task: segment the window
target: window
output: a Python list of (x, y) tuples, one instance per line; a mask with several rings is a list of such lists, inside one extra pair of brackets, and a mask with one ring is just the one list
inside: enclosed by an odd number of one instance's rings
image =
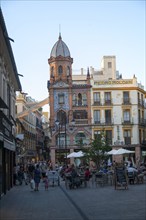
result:
[(54, 67), (51, 67), (51, 77), (54, 77)]
[(87, 98), (86, 94), (83, 94), (83, 105), (86, 106), (87, 104)]
[(10, 91), (10, 87), (11, 86), (7, 85), (7, 101), (8, 109), (7, 113), (8, 117), (10, 117), (11, 111), (11, 104)]
[(111, 92), (105, 92), (105, 103), (111, 103)]
[(141, 94), (141, 105), (144, 105), (143, 94)]
[(63, 72), (63, 69), (61, 65), (58, 67), (58, 73), (60, 76)]
[(112, 62), (108, 62), (108, 68), (112, 68)]
[(78, 133), (75, 137), (75, 141), (76, 143), (81, 145), (85, 143), (86, 141), (86, 137), (84, 133), (82, 132), (78, 132)]
[(123, 102), (125, 103), (129, 103), (129, 92), (125, 91), (124, 93), (123, 91)]
[(66, 116), (66, 112), (65, 112), (62, 110), (60, 110), (57, 114), (57, 119), (60, 123), (62, 125), (66, 124), (67, 120)]
[(64, 104), (65, 100), (64, 99), (64, 94), (62, 93), (60, 94), (58, 94), (58, 104)]
[(142, 132), (140, 128), (139, 130), (139, 142), (141, 145), (142, 141)]
[(139, 124), (141, 121), (141, 114), (139, 109), (138, 111), (138, 118)]
[(93, 93), (93, 95), (94, 103), (99, 102), (100, 102), (100, 92), (97, 92)]
[(130, 110), (124, 110), (123, 114), (124, 118), (124, 122), (130, 122)]
[(105, 123), (111, 123), (111, 110), (105, 110)]
[(108, 130), (104, 131), (106, 132), (106, 140), (108, 144), (112, 144), (112, 130)]
[(78, 106), (81, 106), (82, 104), (82, 94), (80, 92), (78, 95)]
[(138, 92), (138, 104), (140, 104), (140, 94)]
[(87, 111), (85, 110), (75, 110), (73, 113), (73, 118), (76, 119), (87, 119), (88, 117)]
[(70, 76), (70, 68), (71, 67), (67, 66), (67, 76)]
[(95, 124), (100, 123), (100, 110), (95, 110), (94, 113), (94, 122)]
[(94, 139), (99, 138), (100, 138), (101, 132), (102, 131), (94, 131)]
[(77, 101), (76, 98), (76, 94), (73, 94), (73, 106), (76, 106)]
[(125, 144), (131, 144), (131, 131), (129, 130), (124, 130), (124, 136)]

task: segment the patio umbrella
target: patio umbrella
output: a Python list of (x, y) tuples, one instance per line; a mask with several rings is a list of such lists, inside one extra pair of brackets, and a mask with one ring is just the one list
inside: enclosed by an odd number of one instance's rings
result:
[(126, 149), (121, 148), (117, 150), (113, 153), (113, 155), (117, 155), (126, 154), (135, 153), (135, 151), (126, 150)]
[(84, 153), (81, 151), (77, 152), (76, 153), (76, 157), (79, 158), (84, 156)]
[(67, 158), (79, 158), (84, 156), (84, 153), (81, 151), (77, 152), (73, 152), (68, 155)]
[(67, 158), (75, 158), (77, 153), (75, 152), (70, 153), (68, 156), (67, 154)]
[(111, 155), (115, 154), (118, 150), (114, 149), (112, 150), (108, 152), (107, 151), (107, 155)]

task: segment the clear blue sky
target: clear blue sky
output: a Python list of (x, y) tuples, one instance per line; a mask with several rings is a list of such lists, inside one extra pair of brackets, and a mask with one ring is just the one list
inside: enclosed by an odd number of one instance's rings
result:
[(48, 96), (47, 85), (47, 80), (49, 80), (49, 70), (48, 59), (50, 56), (51, 49), (58, 39), (59, 33), (59, 24), (61, 24), (61, 33), (63, 41), (66, 43), (74, 60), (73, 66), (73, 70), (78, 70), (81, 68), (86, 68), (91, 66), (96, 69), (100, 69), (101, 58), (105, 55), (116, 55), (117, 69), (123, 76), (123, 78), (132, 78), (134, 74), (143, 85), (146, 86), (145, 67), (146, 52), (145, 19), (145, 1), (138, 0), (132, 1), (78, 1), (7, 1), (1, 0), (1, 6), (9, 36), (14, 39), (15, 43), (11, 43), (17, 67), (19, 73), (25, 76), (20, 78), (22, 86), (24, 92), (26, 92), (33, 98), (37, 100), (42, 100)]

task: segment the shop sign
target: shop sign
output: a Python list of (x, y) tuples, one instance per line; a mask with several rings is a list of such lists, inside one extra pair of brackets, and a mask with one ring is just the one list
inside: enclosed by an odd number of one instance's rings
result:
[(2, 132), (4, 137), (9, 138), (7, 139), (12, 140), (12, 124), (10, 120), (6, 117), (2, 111), (0, 111), (1, 116), (0, 119), (0, 129)]
[(106, 80), (104, 81), (98, 81), (94, 82), (94, 85), (119, 85), (128, 84), (132, 84), (132, 80), (107, 80), (109, 81)]

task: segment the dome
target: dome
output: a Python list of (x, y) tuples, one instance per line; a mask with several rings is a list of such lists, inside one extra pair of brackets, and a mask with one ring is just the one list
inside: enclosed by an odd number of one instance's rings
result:
[(52, 49), (50, 56), (51, 57), (52, 56), (53, 57), (57, 57), (61, 55), (61, 56), (66, 57), (70, 56), (70, 52), (67, 46), (62, 40), (61, 36), (60, 34), (59, 39), (55, 44)]

